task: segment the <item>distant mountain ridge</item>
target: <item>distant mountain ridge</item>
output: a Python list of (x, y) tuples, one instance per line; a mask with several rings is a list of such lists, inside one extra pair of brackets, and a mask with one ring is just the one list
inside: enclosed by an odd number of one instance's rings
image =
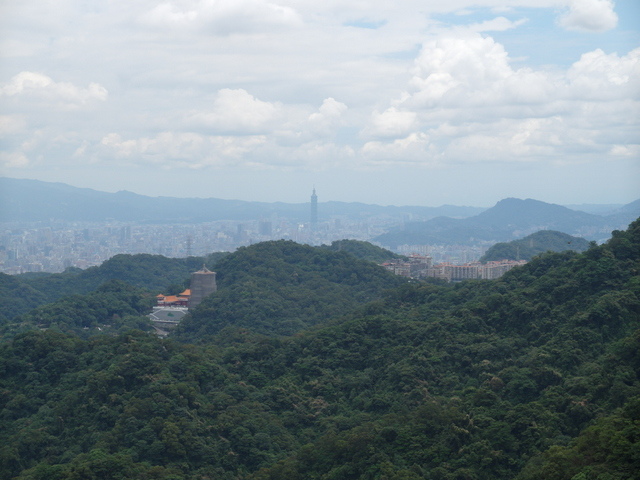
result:
[(495, 206), (471, 218), (468, 222), (480, 225), (503, 225), (520, 229), (530, 229), (534, 225), (538, 224), (547, 228), (561, 225), (565, 228), (579, 228), (585, 225), (600, 225), (602, 217), (579, 211), (575, 211), (563, 206), (530, 199), (521, 200), (516, 198), (508, 198), (498, 202)]
[[(53, 220), (76, 221), (105, 221), (109, 220), (156, 223), (197, 223), (221, 220), (255, 220), (275, 215), (297, 221), (309, 221), (309, 203), (257, 202), (211, 198), (150, 197), (126, 191), (111, 193), (57, 183), (0, 177), (0, 222), (33, 222)], [(423, 220), (444, 215), (461, 218), (480, 213), (485, 208), (445, 205), (438, 207), (406, 206), (385, 206), (332, 201), (320, 203), (319, 215), (321, 220), (332, 215), (341, 215), (353, 218), (361, 218), (373, 216), (391, 216), (399, 219), (412, 218)]]
[(581, 211), (594, 214), (601, 215), (609, 215), (615, 213), (615, 211), (623, 207), (623, 204), (568, 204), (564, 206), (573, 210)]
[(373, 240), (386, 247), (394, 248), (403, 244), (471, 244), (481, 242), (502, 242), (514, 240), (540, 230), (555, 230), (571, 235), (575, 235), (594, 240), (602, 240), (608, 238), (611, 231), (617, 229), (623, 229), (640, 215), (640, 201), (633, 202), (619, 209), (617, 215), (603, 216), (573, 210), (563, 206), (530, 199), (507, 198), (498, 202), (495, 206), (482, 212), (475, 216), (462, 219), (455, 219), (447, 217), (441, 217), (421, 222), (408, 223), (379, 236)]

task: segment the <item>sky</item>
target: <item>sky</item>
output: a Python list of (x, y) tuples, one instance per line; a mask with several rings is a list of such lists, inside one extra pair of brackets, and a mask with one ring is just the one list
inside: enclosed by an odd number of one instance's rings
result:
[(506, 197), (531, 198), (557, 204), (628, 203), (640, 198), (640, 3), (636, 0), (345, 0), (107, 0), (0, 0), (0, 176), (59, 182), (110, 192), (125, 190), (149, 196), (206, 197), (272, 202), (307, 203), (314, 187), (321, 203), (332, 200), (390, 205), (462, 205), (489, 206)]

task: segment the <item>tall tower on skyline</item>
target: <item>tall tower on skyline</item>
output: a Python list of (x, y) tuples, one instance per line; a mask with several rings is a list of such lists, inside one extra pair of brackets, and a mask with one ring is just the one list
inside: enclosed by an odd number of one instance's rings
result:
[(314, 186), (313, 191), (311, 196), (310, 215), (310, 219), (311, 227), (314, 228), (316, 227), (318, 219), (318, 215), (317, 198), (315, 187)]

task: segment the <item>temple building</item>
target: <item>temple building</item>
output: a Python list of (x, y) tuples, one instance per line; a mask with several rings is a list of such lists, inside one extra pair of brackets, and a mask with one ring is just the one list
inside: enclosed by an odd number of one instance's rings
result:
[(163, 337), (168, 335), (169, 331), (176, 327), (189, 310), (194, 308), (207, 296), (213, 293), (217, 290), (216, 277), (216, 273), (209, 270), (204, 266), (201, 270), (191, 274), (190, 288), (177, 295), (157, 295), (157, 304), (149, 315), (157, 334)]
[(190, 289), (186, 289), (181, 293), (177, 295), (157, 295), (157, 305), (163, 307), (187, 307), (190, 296)]

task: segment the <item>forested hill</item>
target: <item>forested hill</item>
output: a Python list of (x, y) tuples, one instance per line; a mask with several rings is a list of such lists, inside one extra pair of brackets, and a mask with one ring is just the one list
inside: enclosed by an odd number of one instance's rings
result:
[(174, 284), (176, 288), (182, 289), (186, 286), (191, 273), (201, 268), (203, 263), (212, 268), (216, 261), (227, 253), (214, 253), (207, 257), (169, 258), (160, 255), (138, 254), (134, 255), (124, 254), (116, 255), (100, 265), (83, 270), (74, 268), (55, 274), (47, 273), (27, 274), (12, 276), (0, 273), (0, 295), (4, 298), (11, 298), (0, 311), (0, 319), (11, 319), (41, 305), (52, 302), (69, 295), (83, 295), (94, 291), (108, 281), (115, 280), (124, 282), (132, 286), (163, 293)]
[(253, 332), (268, 335), (290, 335), (333, 317), (345, 314), (359, 305), (379, 297), (384, 290), (396, 287), (405, 281), (372, 262), (358, 259), (346, 250), (359, 248), (365, 256), (385, 252), (372, 244), (368, 248), (358, 243), (345, 242), (345, 250), (337, 250), (324, 247), (313, 247), (283, 240), (260, 243), (242, 248), (222, 259), (216, 265), (218, 292), (204, 300), (198, 308), (184, 319), (175, 333), (175, 337), (182, 340), (199, 341), (228, 327), (249, 329)]
[(322, 245), (322, 248), (326, 248), (332, 251), (344, 251), (360, 259), (366, 260), (380, 264), (390, 260), (401, 258), (402, 256), (372, 244), (368, 242), (349, 239), (344, 239), (331, 242), (331, 245)]
[[(225, 325), (250, 327), (261, 333), (289, 334), (375, 298), (383, 289), (395, 287), (402, 281), (371, 262), (356, 258), (387, 259), (397, 255), (365, 242), (342, 240), (339, 246), (308, 247), (288, 242), (273, 242), (242, 249), (229, 261), (221, 262), (219, 276), (221, 290), (214, 301), (216, 314), (197, 329), (199, 333), (217, 331)], [(218, 261), (229, 253), (215, 253), (206, 257), (172, 258), (146, 254), (114, 256), (101, 265), (84, 270), (71, 269), (60, 274), (28, 274), (16, 276), (0, 275), (0, 294), (11, 299), (0, 312), (0, 335), (11, 335), (34, 328), (51, 328), (85, 337), (96, 334), (117, 332), (128, 327), (150, 328), (150, 323), (143, 317), (150, 309), (157, 293), (177, 293), (188, 287), (190, 274), (205, 265), (216, 271)], [(296, 283), (287, 285), (288, 274)]]
[(582, 238), (569, 235), (561, 232), (550, 230), (543, 230), (527, 236), (519, 240), (498, 243), (489, 248), (484, 255), (480, 258), (480, 262), (507, 260), (530, 260), (535, 256), (548, 251), (560, 252), (570, 250), (581, 252), (586, 250), (589, 246), (589, 242)]
[[(640, 468), (640, 236), (640, 220), (624, 232), (614, 232), (609, 243), (581, 252), (547, 253), (493, 281), (471, 281), (452, 285), (404, 284), (333, 323), (288, 337), (262, 337), (240, 330), (220, 344), (188, 345), (138, 332), (82, 340), (47, 330), (22, 334), (0, 348), (0, 477), (19, 480), (114, 479), (162, 480), (215, 478), (225, 480), (387, 479), (400, 480), (530, 480), (635, 479)], [(313, 265), (332, 258), (319, 255), (299, 269), (280, 257), (277, 272), (320, 275)], [(220, 261), (247, 267), (260, 260), (250, 248)], [(279, 250), (302, 258), (308, 254), (291, 245), (264, 245), (277, 259)], [(248, 280), (252, 275), (235, 269), (220, 283)], [(261, 275), (272, 275), (272, 264), (262, 264)]]

